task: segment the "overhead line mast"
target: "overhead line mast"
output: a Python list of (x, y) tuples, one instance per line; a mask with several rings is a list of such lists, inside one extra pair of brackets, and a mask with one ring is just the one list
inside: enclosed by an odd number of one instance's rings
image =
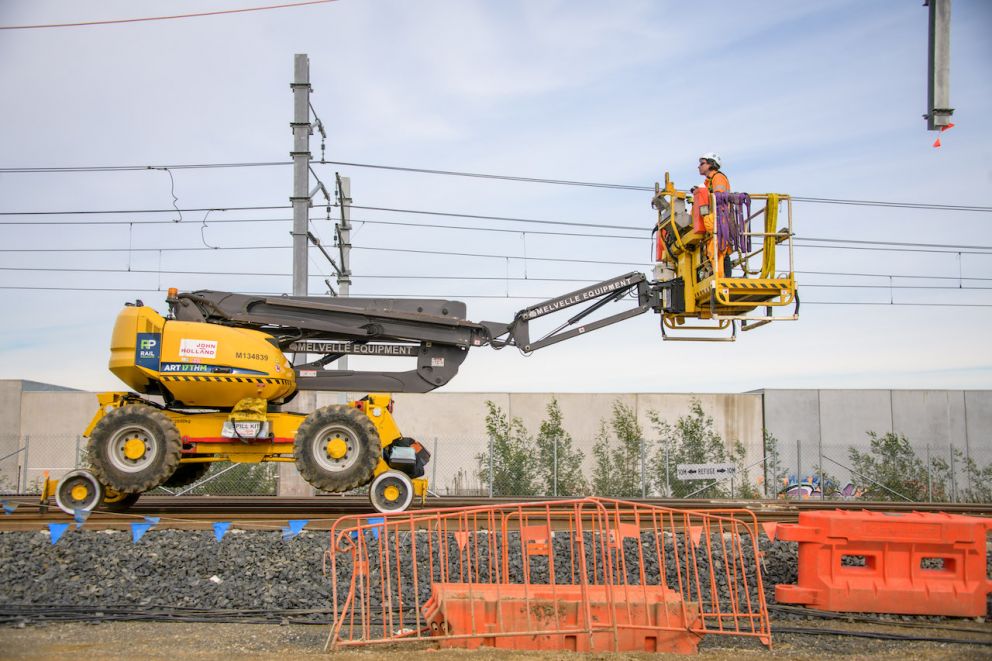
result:
[(311, 87), (309, 80), (309, 60), (307, 54), (296, 54), (294, 61), (294, 81), (291, 85), (294, 97), (294, 118), (291, 124), (293, 135), (293, 148), (291, 155), (293, 162), (293, 192), (290, 198), (293, 209), (293, 227), (292, 231), (293, 257), (293, 296), (304, 296), (308, 294), (308, 230), (310, 199), (309, 190), (309, 163), (311, 156), (309, 149), (309, 136), (311, 131), (309, 98)]

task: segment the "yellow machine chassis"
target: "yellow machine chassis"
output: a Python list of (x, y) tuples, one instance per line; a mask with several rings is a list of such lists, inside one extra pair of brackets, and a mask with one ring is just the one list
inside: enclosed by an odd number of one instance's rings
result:
[[(294, 462), (293, 443), (297, 430), (306, 418), (306, 414), (285, 412), (265, 413), (265, 419), (271, 426), (272, 441), (245, 442), (221, 437), (221, 430), (225, 421), (230, 420), (230, 414), (221, 412), (187, 413), (162, 409), (163, 413), (176, 425), (185, 448), (179, 464), (222, 462), (243, 463)], [(391, 396), (387, 394), (369, 394), (367, 401), (351, 401), (348, 405), (363, 410), (376, 428), (384, 449), (402, 436), (389, 408)], [(97, 423), (111, 410), (136, 402), (148, 402), (130, 392), (107, 392), (96, 395), (100, 406), (83, 435), (89, 437)], [(410, 478), (415, 496), (425, 501), (428, 489), (428, 479), (422, 478)], [(381, 455), (370, 480), (391, 469)], [(192, 450), (185, 449), (192, 443)]]

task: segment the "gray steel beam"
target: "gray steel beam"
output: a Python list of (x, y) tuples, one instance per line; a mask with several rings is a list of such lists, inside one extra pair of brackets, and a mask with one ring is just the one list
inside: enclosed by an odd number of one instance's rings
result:
[(928, 0), (929, 18), (928, 79), (927, 121), (929, 130), (939, 130), (949, 124), (953, 111), (950, 105), (949, 85), (950, 79), (950, 32), (951, 0)]

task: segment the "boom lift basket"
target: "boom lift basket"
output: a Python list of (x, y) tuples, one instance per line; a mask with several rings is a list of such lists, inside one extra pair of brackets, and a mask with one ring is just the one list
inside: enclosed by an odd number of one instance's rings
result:
[[(751, 330), (773, 321), (798, 319), (799, 302), (793, 264), (792, 199), (786, 194), (709, 193), (697, 190), (692, 194), (676, 190), (666, 172), (664, 189), (657, 184), (653, 205), (658, 211), (655, 259), (657, 279), (681, 283), (666, 300), (662, 315), (661, 331), (665, 340), (730, 341), (736, 338), (738, 323), (742, 331)], [(730, 331), (730, 337), (671, 336), (665, 331)], [(776, 308), (794, 307), (791, 314), (776, 314)], [(781, 269), (780, 251), (787, 262)], [(741, 271), (741, 276), (732, 276), (733, 268)], [(711, 322), (688, 324), (689, 320)], [(783, 215), (786, 223), (779, 227)]]

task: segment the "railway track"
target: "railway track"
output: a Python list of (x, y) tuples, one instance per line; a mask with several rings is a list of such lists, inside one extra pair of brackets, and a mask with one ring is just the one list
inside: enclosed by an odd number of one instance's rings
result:
[[(308, 497), (243, 496), (237, 497), (183, 496), (144, 496), (128, 511), (120, 513), (97, 510), (92, 513), (86, 523), (87, 528), (124, 529), (132, 522), (141, 522), (145, 516), (160, 518), (159, 527), (186, 529), (208, 529), (214, 521), (229, 521), (243, 528), (281, 528), (290, 519), (307, 519), (309, 530), (327, 530), (338, 517), (349, 515), (377, 515), (365, 496), (328, 495)], [(707, 511), (731, 509), (744, 509), (754, 513), (759, 522), (795, 522), (800, 512), (828, 509), (863, 510), (890, 512), (937, 512), (992, 517), (992, 504), (824, 501), (816, 500), (793, 501), (773, 500), (749, 501), (660, 499), (644, 499), (636, 501), (661, 507)], [(6, 497), (5, 502), (18, 504), (13, 514), (0, 515), (0, 531), (39, 530), (51, 523), (72, 521), (72, 517), (61, 512), (52, 501), (45, 512), (35, 497)], [(548, 500), (544, 498), (429, 497), (425, 508), (465, 507), (540, 502)]]

